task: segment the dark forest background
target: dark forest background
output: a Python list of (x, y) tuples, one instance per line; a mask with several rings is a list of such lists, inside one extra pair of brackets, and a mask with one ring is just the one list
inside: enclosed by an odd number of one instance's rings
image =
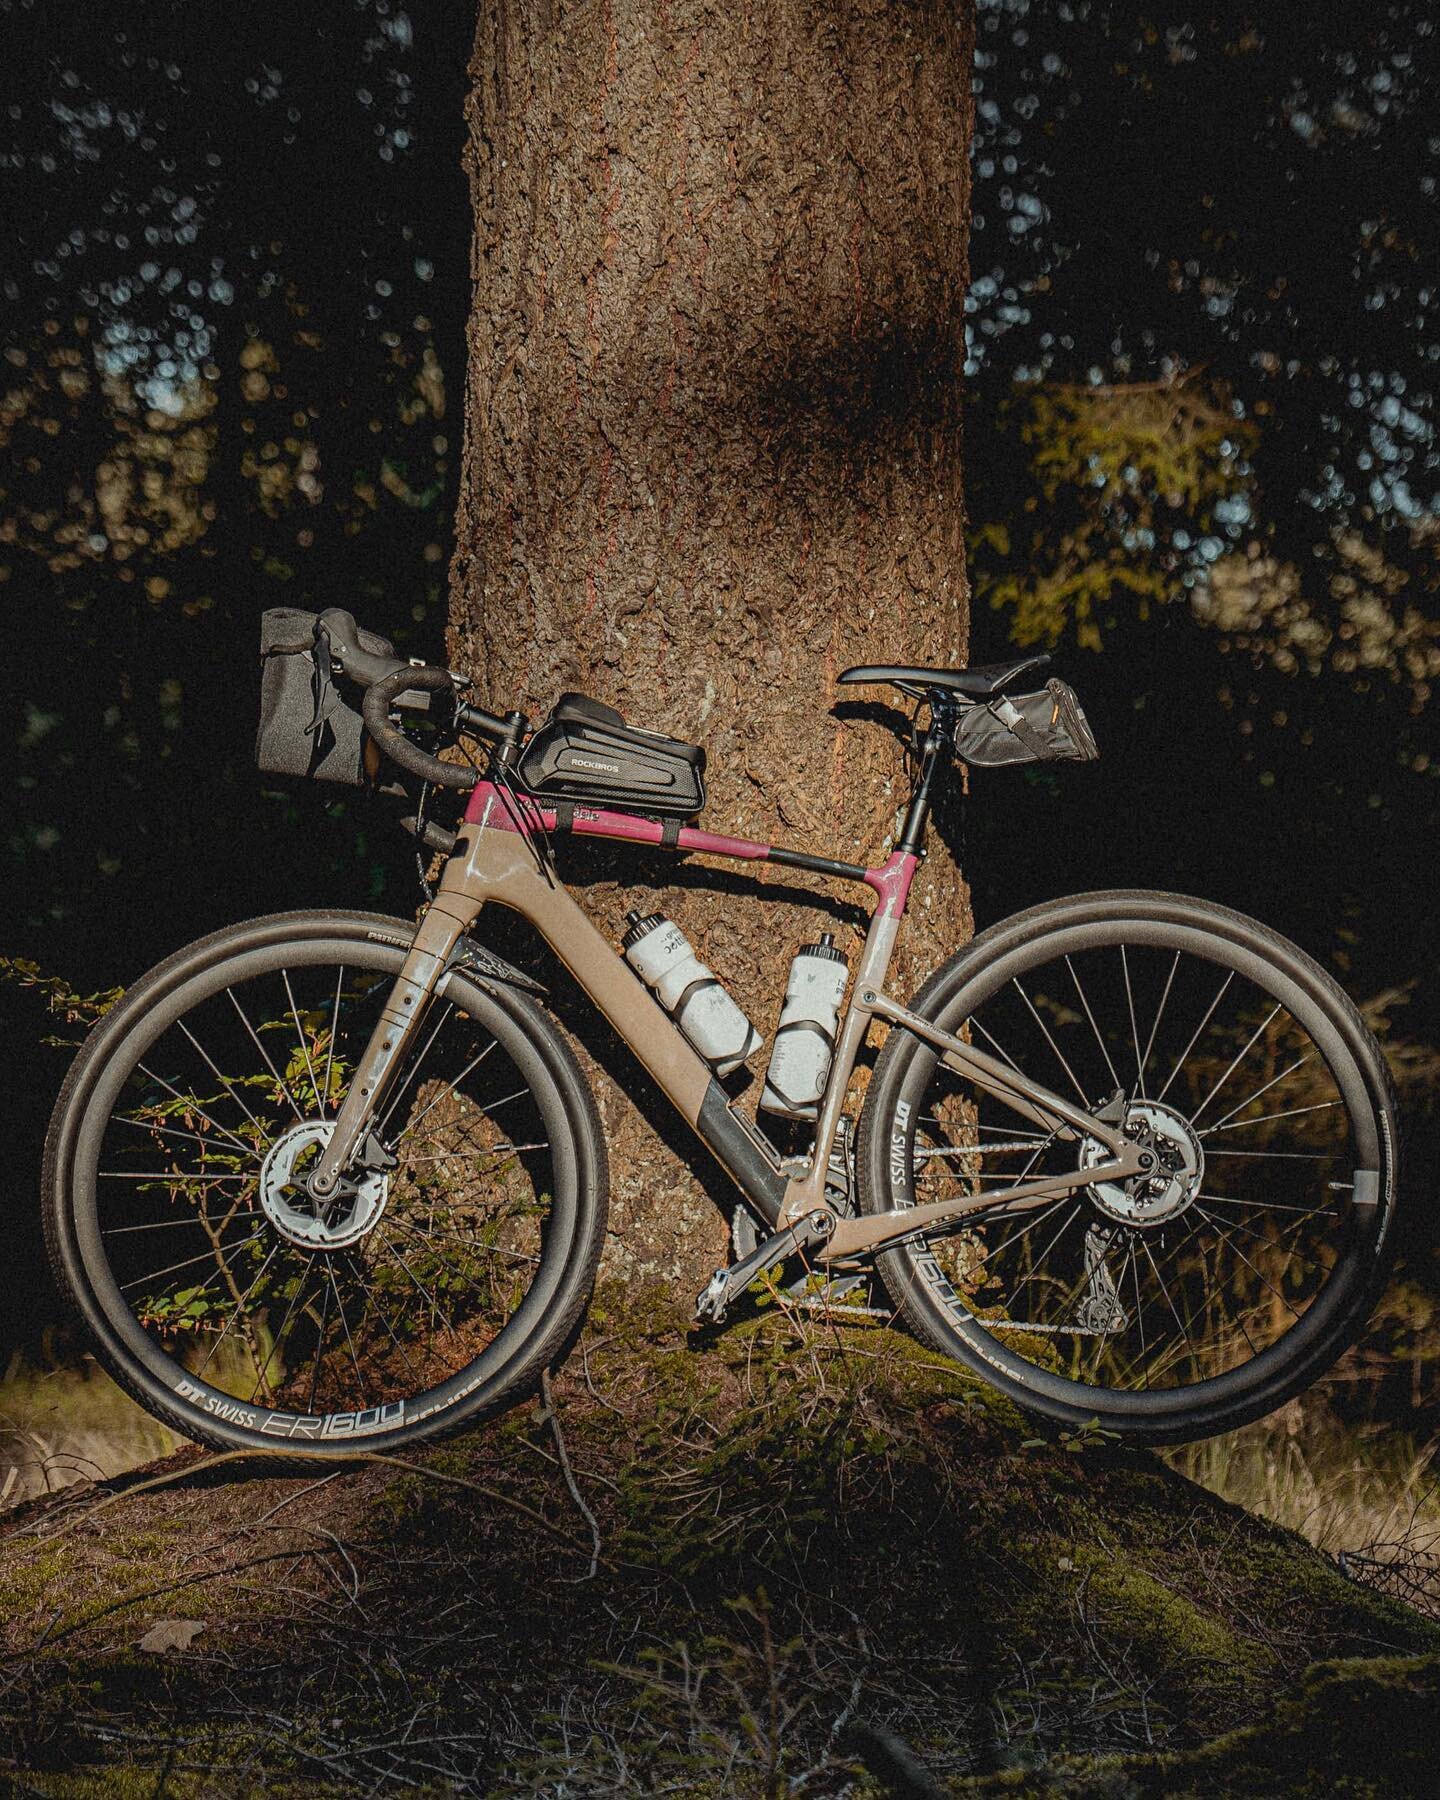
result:
[[(980, 0), (966, 440), (975, 661), (1033, 644), (1052, 649), (1085, 702), (1103, 751), (1097, 767), (976, 775), (962, 849), (980, 924), (1050, 894), (1111, 885), (1177, 886), (1259, 914), (1332, 967), (1388, 1040), (1404, 1085), (1411, 1164), (1400, 1282), (1371, 1350), (1401, 1352), (1415, 1430), (1434, 1431), (1435, 1149), (1430, 1093), (1440, 1029), (1434, 870), (1440, 767), (1433, 686), (1440, 675), (1440, 465), (1435, 440), (1439, 32), (1425, 4), (1297, 9)], [(49, 1001), (122, 984), (187, 939), (242, 915), (337, 901), (408, 912), (416, 898), (413, 850), (369, 801), (270, 790), (252, 767), (259, 615), (268, 605), (346, 606), (409, 653), (438, 656), (445, 629), (471, 215), (459, 164), (470, 14), (429, 0), (214, 9), (154, 0), (87, 23), (38, 0), (0, 0), (0, 598), (9, 635), (5, 816), (8, 1290), (0, 1347), (36, 1343), (56, 1317), (35, 1223), (39, 1143), (73, 1032)]]

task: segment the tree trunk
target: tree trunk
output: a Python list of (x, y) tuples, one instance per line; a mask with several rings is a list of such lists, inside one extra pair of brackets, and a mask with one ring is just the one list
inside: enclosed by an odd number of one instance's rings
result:
[[(884, 856), (906, 786), (894, 719), (831, 716), (838, 697), (884, 703), (893, 694), (836, 688), (836, 672), (857, 661), (957, 664), (967, 649), (959, 409), (970, 190), (972, 7), (958, 0), (481, 0), (468, 110), (476, 291), (468, 335), (466, 436), (453, 575), (453, 654), (489, 705), (542, 715), (561, 690), (574, 687), (619, 707), (631, 722), (704, 742), (710, 757), (708, 827), (868, 863)], [(769, 870), (758, 878), (679, 864), (664, 852), (595, 855), (570, 845), (561, 866), (587, 881), (591, 914), (618, 938), (628, 904), (669, 911), (769, 1039), (793, 948), (840, 919), (840, 946), (854, 951), (864, 921), (853, 890)], [(722, 1213), (735, 1198), (701, 1152), (634, 1068), (621, 1061), (621, 1083), (596, 1082), (613, 1151), (612, 1268), (700, 1285), (725, 1247)], [(899, 993), (969, 934), (967, 891), (943, 842), (933, 842), (891, 985)]]

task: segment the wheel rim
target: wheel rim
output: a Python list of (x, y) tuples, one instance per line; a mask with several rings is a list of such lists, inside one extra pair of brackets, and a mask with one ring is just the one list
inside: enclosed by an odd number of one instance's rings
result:
[[(894, 1252), (906, 1280), (985, 1361), (1063, 1405), (1141, 1414), (1230, 1397), (1277, 1379), (1329, 1341), (1372, 1265), (1382, 1223), (1383, 1153), (1365, 1080), (1332, 1021), (1305, 986), (1251, 951), (1175, 921), (1120, 919), (1056, 930), (989, 960), (942, 1011), (940, 1022), (1031, 1075), (1125, 1126), (1165, 1153), (1155, 1180), (1084, 1189), (1010, 1218), (982, 1216), (963, 1231)], [(932, 1052), (916, 1052), (895, 1119), (908, 1177), (900, 1205), (987, 1191), (1101, 1160), (1099, 1147), (1067, 1145), (946, 1071)]]
[(382, 1159), (395, 1158), (339, 1196), (322, 1219), (303, 1188), (304, 1166), (330, 1131), (356, 1061), (403, 958), (395, 947), (356, 940), (239, 951), (147, 1006), (97, 1078), (77, 1144), (71, 1179), (76, 1232), (96, 1304), (126, 1350), (183, 1403), (225, 1423), (269, 1437), (334, 1438), (405, 1428), (489, 1387), (543, 1321), (575, 1241), (575, 1166), (562, 1102), (539, 1054), (505, 1008), (453, 974), (433, 1003), (377, 1123)]

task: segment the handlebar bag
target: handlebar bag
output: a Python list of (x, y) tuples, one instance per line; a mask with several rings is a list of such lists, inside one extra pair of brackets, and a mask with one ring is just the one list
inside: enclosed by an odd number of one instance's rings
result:
[(705, 805), (703, 748), (661, 734), (627, 725), (618, 711), (584, 695), (566, 692), (527, 745), (518, 765), (519, 782), (536, 798), (574, 800), (666, 817), (693, 818)]
[(985, 704), (966, 708), (956, 724), (956, 752), (964, 762), (979, 766), (997, 766), (1018, 762), (1062, 760), (1094, 761), (1100, 754), (1075, 692), (1063, 681), (1053, 678), (1041, 692), (1020, 696), (1003, 696)]
[[(336, 683), (327, 634), (316, 613), (281, 607), (262, 614), (260, 651), (262, 662), (260, 718), (255, 757), (260, 770), (273, 775), (301, 777), (359, 787), (369, 785), (378, 759), (372, 750), (367, 768), (368, 738), (358, 706), (351, 705)], [(360, 647), (374, 655), (394, 656), (393, 645), (376, 634), (359, 629)]]

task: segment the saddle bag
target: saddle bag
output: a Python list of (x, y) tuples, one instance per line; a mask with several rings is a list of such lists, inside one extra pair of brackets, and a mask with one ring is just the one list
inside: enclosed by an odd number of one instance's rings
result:
[(616, 807), (664, 817), (691, 818), (700, 812), (705, 804), (704, 775), (706, 757), (703, 748), (661, 734), (627, 725), (618, 711), (586, 696), (566, 692), (530, 740), (518, 764), (519, 783), (536, 799), (583, 801), (595, 806)]
[(1018, 762), (1064, 760), (1093, 761), (1099, 757), (1095, 740), (1074, 691), (1063, 681), (1053, 678), (1040, 693), (1003, 697), (964, 710), (956, 729), (956, 751), (964, 762), (979, 766), (997, 766)]
[[(374, 769), (366, 769), (367, 736), (359, 709), (360, 689), (340, 690), (329, 652), (329, 637), (317, 614), (297, 609), (269, 609), (262, 615), (260, 651), (262, 662), (260, 718), (255, 757), (260, 770), (275, 775), (306, 778), (356, 787), (368, 786)], [(363, 628), (357, 632), (361, 648), (375, 655), (394, 656), (393, 645)]]

